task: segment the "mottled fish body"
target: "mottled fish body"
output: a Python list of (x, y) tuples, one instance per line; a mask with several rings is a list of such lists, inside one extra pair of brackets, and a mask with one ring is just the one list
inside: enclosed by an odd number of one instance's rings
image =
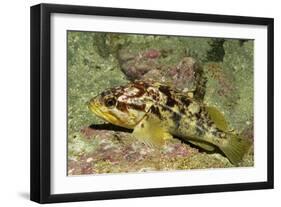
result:
[(90, 110), (99, 117), (113, 124), (127, 128), (133, 129), (133, 135), (147, 145), (159, 147), (166, 143), (165, 141), (174, 137), (178, 137), (204, 149), (208, 151), (213, 151), (217, 149), (221, 150), (233, 164), (237, 164), (241, 161), (251, 144), (249, 141), (229, 132), (228, 131), (226, 122), (222, 114), (216, 108), (207, 106), (184, 93), (178, 91), (167, 85), (158, 82), (148, 81), (136, 81), (124, 86), (108, 89), (90, 101), (89, 106)]

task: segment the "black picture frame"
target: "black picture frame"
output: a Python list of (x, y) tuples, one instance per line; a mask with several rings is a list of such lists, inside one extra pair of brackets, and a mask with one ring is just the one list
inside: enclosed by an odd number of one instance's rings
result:
[[(40, 4), (31, 7), (31, 60), (31, 147), (30, 158), (31, 162), (30, 187), (30, 199), (35, 202), (44, 203), (80, 201), (127, 198), (153, 196), (159, 196), (187, 194), (249, 190), (262, 189), (271, 189), (274, 185), (274, 151), (273, 153), (274, 111), (273, 98), (274, 92), (273, 63), (274, 20), (270, 18), (220, 15), (202, 14), (161, 11), (110, 8), (66, 5), (44, 4)], [(51, 105), (50, 64), (50, 34), (51, 30), (50, 17), (52, 13), (59, 13), (123, 17), (127, 17), (157, 19), (174, 20), (215, 23), (226, 23), (256, 25), (262, 25), (267, 26), (267, 56), (268, 60), (267, 65), (267, 73), (268, 77), (267, 88), (267, 115), (267, 181), (263, 182), (255, 182), (232, 184), (226, 184), (180, 187), (176, 187), (144, 189), (98, 192), (91, 192), (68, 194), (50, 194), (50, 172), (51, 168), (50, 155), (51, 144), (50, 142), (51, 118), (50, 109)]]

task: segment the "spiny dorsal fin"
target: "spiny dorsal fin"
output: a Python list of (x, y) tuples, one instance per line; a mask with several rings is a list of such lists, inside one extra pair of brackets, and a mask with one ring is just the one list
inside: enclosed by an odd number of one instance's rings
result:
[(216, 127), (220, 129), (221, 130), (226, 132), (228, 129), (228, 124), (224, 116), (217, 108), (210, 106), (206, 106), (205, 108), (213, 122), (215, 123)]

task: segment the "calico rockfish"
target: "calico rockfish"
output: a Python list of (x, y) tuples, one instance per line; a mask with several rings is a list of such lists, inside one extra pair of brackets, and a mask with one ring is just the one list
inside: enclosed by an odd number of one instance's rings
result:
[(91, 111), (96, 115), (109, 123), (133, 130), (133, 137), (135, 137), (147, 145), (157, 147), (161, 147), (169, 139), (176, 137), (180, 138), (208, 151), (221, 151), (235, 166), (241, 161), (251, 145), (250, 141), (235, 134), (230, 132), (223, 114), (218, 111), (215, 107), (209, 107), (185, 93), (180, 92), (170, 86), (158, 82), (148, 81), (136, 81), (126, 85), (113, 88), (106, 90), (99, 95), (91, 99), (88, 106)]

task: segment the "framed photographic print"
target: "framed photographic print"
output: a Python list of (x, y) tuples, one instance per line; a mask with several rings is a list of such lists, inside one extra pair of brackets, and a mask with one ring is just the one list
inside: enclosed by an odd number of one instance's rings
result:
[(273, 19), (266, 18), (218, 15), (110, 8), (46, 4), (31, 6), (31, 200), (42, 203), (124, 198), (262, 189), (273, 189)]

